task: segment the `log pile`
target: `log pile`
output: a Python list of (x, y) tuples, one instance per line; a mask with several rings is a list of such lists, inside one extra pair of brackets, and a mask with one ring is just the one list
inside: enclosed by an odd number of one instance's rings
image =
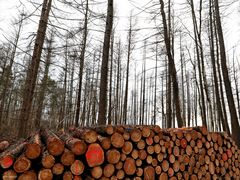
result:
[(77, 128), (71, 128), (67, 131), (63, 131), (55, 133), (49, 130), (44, 129), (34, 134), (29, 138), (20, 141), (9, 147), (9, 143), (5, 141), (0, 143), (0, 179), (7, 180), (33, 180), (37, 179), (44, 180), (58, 179), (69, 180), (73, 179), (78, 180), (95, 179), (108, 180), (123, 179), (146, 180), (189, 179), (193, 180), (198, 179), (240, 179), (240, 151), (233, 140), (225, 133), (208, 132), (205, 127), (180, 128), (176, 129), (162, 129), (158, 126), (107, 126), (105, 127)]

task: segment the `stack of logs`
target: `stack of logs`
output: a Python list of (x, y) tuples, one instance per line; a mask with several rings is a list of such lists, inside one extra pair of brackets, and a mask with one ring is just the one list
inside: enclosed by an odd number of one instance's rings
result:
[(208, 132), (205, 127), (180, 128), (176, 129), (162, 129), (158, 126), (105, 126), (107, 127), (75, 128), (70, 128), (67, 132), (63, 131), (55, 133), (46, 129), (40, 131), (32, 135), (28, 138), (8, 147), (9, 143), (5, 141), (0, 143), (0, 179), (7, 180), (33, 180), (37, 179), (44, 180), (58, 179), (69, 180), (73, 179), (77, 180), (81, 179), (85, 180), (90, 179), (113, 180), (122, 179), (146, 180), (189, 179), (193, 180), (198, 179), (240, 179), (240, 151), (233, 140), (225, 133)]

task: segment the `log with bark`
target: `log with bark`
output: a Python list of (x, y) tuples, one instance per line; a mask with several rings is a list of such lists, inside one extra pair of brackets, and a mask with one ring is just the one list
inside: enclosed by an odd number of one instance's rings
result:
[(135, 126), (131, 125), (123, 126), (109, 126), (72, 128), (57, 133), (47, 129), (43, 129), (39, 132), (33, 133), (31, 137), (10, 146), (7, 142), (0, 142), (0, 147), (3, 152), (0, 155), (0, 179), (18, 179), (22, 180), (27, 179), (62, 179), (66, 180), (75, 179), (103, 179), (110, 180), (119, 179), (150, 180), (159, 179), (159, 180), (170, 179), (240, 179), (240, 151), (233, 140), (226, 133), (216, 132), (208, 132), (206, 127), (195, 127), (162, 129), (157, 126)]

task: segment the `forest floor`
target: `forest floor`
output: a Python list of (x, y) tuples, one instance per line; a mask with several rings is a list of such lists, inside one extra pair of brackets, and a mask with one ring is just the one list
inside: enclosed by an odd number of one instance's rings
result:
[(0, 142), (6, 140), (9, 142), (11, 143), (9, 144), (13, 144), (17, 141), (18, 141), (17, 133), (16, 129), (7, 127), (1, 127), (0, 130)]

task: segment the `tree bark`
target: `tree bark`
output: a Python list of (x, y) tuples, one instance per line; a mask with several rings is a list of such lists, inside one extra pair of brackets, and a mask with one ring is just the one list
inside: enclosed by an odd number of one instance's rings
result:
[(86, 2), (86, 10), (85, 14), (84, 27), (83, 42), (81, 51), (80, 60), (79, 78), (78, 91), (77, 100), (77, 104), (75, 120), (75, 126), (79, 126), (80, 109), (81, 103), (81, 98), (82, 86), (83, 72), (85, 56), (85, 52), (87, 39), (88, 21), (88, 0)]
[(161, 12), (163, 24), (164, 32), (164, 39), (166, 47), (167, 54), (168, 60), (170, 64), (171, 68), (170, 67), (170, 72), (173, 83), (173, 88), (174, 92), (173, 94), (174, 98), (174, 102), (176, 110), (177, 121), (178, 123), (178, 127), (180, 127), (184, 126), (184, 124), (181, 115), (180, 99), (179, 96), (179, 89), (178, 85), (177, 74), (174, 60), (172, 56), (171, 49), (170, 40), (169, 38), (167, 25), (166, 20), (166, 16), (164, 10), (164, 4), (163, 0), (159, 0), (160, 2), (161, 8)]
[(46, 32), (48, 19), (50, 10), (51, 8), (52, 0), (44, 0), (42, 7), (41, 17), (40, 20), (37, 35), (35, 42), (33, 54), (32, 59), (29, 65), (29, 67), (27, 73), (26, 79), (23, 92), (23, 103), (22, 103), (20, 115), (19, 120), (19, 130), (18, 135), (19, 137), (26, 136), (28, 133), (29, 117), (31, 112), (32, 106), (33, 97), (35, 88), (38, 71), (39, 67), (42, 50)]
[(106, 24), (104, 38), (103, 50), (102, 63), (101, 71), (100, 90), (100, 95), (99, 100), (100, 98), (99, 107), (99, 111), (98, 124), (101, 125), (105, 125), (106, 123), (106, 119), (107, 101), (107, 94), (108, 76), (108, 68), (109, 54), (110, 40), (112, 31), (113, 19), (113, 0), (108, 0), (108, 7)]
[(237, 115), (236, 107), (234, 101), (231, 85), (231, 84), (228, 72), (226, 53), (224, 39), (223, 34), (221, 21), (219, 9), (219, 4), (218, 0), (215, 0), (214, 3), (216, 19), (217, 31), (219, 39), (220, 52), (221, 62), (221, 66), (223, 77), (226, 93), (228, 104), (230, 112), (232, 129), (232, 136), (233, 138), (239, 146), (240, 144), (240, 135), (239, 137), (240, 128)]

